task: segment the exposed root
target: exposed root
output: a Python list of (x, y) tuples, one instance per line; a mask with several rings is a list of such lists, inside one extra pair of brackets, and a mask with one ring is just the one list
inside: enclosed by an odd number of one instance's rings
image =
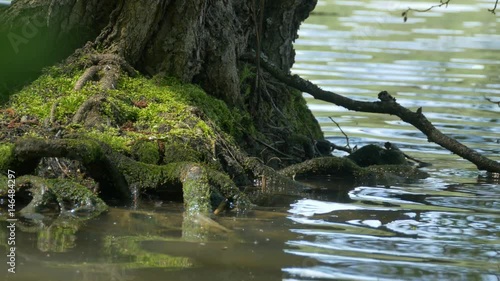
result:
[(135, 77), (137, 74), (136, 70), (122, 57), (115, 54), (111, 54), (107, 53), (109, 54), (93, 54), (90, 58), (93, 63), (97, 65), (114, 65), (118, 66), (124, 70), (131, 77)]
[(108, 190), (101, 190), (102, 193), (110, 194), (114, 197), (132, 199), (131, 187), (138, 186), (142, 191), (172, 188), (182, 184), (184, 198), (184, 202), (188, 210), (205, 213), (215, 209), (223, 200), (236, 198), (239, 208), (248, 208), (249, 201), (226, 175), (197, 163), (185, 162), (179, 162), (162, 165), (155, 165), (138, 162), (124, 155), (113, 150), (105, 144), (89, 139), (70, 139), (48, 140), (29, 138), (25, 138), (17, 141), (13, 150), (12, 158), (20, 162), (9, 163), (9, 167), (32, 166), (30, 163), (38, 163), (42, 157), (63, 157), (74, 160), (78, 160), (85, 167), (90, 177), (108, 187)]
[(83, 65), (89, 65), (78, 81), (75, 83), (74, 90), (80, 90), (90, 81), (99, 81), (99, 83), (104, 90), (112, 89), (116, 89), (121, 70), (125, 71), (130, 77), (135, 77), (137, 73), (131, 65), (127, 63), (125, 59), (115, 54), (91, 54), (87, 62)]
[(56, 111), (59, 104), (59, 101), (55, 101), (51, 107), (50, 113), (49, 122), (50, 125), (54, 124), (54, 123), (56, 119)]
[(95, 194), (84, 186), (66, 179), (46, 179), (34, 176), (23, 176), (16, 180), (20, 186), (29, 186), (33, 198), (30, 203), (19, 212), (22, 214), (29, 214), (37, 212), (41, 212), (45, 209), (49, 209), (53, 203), (57, 205), (61, 214), (69, 213), (73, 214), (82, 213), (92, 216), (96, 216), (107, 209), (106, 204)]
[(331, 157), (321, 157), (305, 161), (301, 163), (289, 166), (279, 171), (280, 174), (290, 177), (314, 175), (331, 175), (340, 179), (350, 181), (359, 184), (383, 184), (400, 182), (405, 181), (411, 181), (425, 178), (429, 176), (426, 172), (421, 171), (414, 167), (407, 165), (376, 165), (365, 168), (359, 166), (351, 160), (347, 158)]
[(117, 84), (120, 74), (120, 69), (117, 67), (113, 65), (107, 65), (103, 67), (102, 72), (104, 73), (103, 76), (100, 81), (101, 87), (106, 90), (111, 89), (115, 89), (117, 88)]
[(77, 91), (82, 89), (88, 81), (95, 80), (97, 72), (103, 67), (99, 66), (91, 66), (85, 71), (75, 84), (74, 89), (75, 90)]
[(95, 110), (99, 111), (98, 110), (99, 106), (105, 101), (106, 101), (106, 97), (103, 95), (95, 95), (90, 98), (83, 103), (79, 108), (75, 114), (72, 119), (72, 123), (79, 124), (77, 123), (81, 123), (84, 121), (88, 121), (89, 116), (88, 118), (89, 113)]

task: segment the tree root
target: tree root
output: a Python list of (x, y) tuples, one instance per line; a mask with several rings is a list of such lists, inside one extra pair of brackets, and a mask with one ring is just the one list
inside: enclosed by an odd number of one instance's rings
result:
[(107, 210), (107, 205), (95, 194), (84, 186), (66, 179), (46, 179), (34, 176), (29, 176), (25, 175), (16, 179), (19, 186), (29, 186), (33, 198), (29, 204), (19, 212), (26, 215), (43, 211), (55, 203), (58, 207), (61, 214), (85, 214), (90, 217), (94, 217)]
[(85, 71), (75, 84), (74, 89), (75, 90), (77, 91), (82, 89), (87, 82), (91, 80), (94, 80), (98, 71), (101, 70), (102, 67), (98, 66), (91, 66)]
[(98, 95), (100, 94), (92, 96), (88, 99), (81, 105), (80, 106), (74, 115), (72, 119), (72, 123), (77, 124), (78, 124), (84, 121), (87, 121), (87, 117), (91, 111), (96, 110), (98, 110), (99, 105), (103, 102), (106, 101), (106, 97), (103, 95)]
[[(452, 138), (440, 132), (424, 115), (421, 108), (414, 112), (398, 104), (394, 98), (384, 91), (380, 92), (378, 97), (381, 101), (369, 102), (357, 101), (332, 92), (322, 90), (316, 85), (296, 75), (292, 75), (285, 73), (262, 56), (261, 55), (260, 62), (264, 69), (265, 69), (275, 77), (284, 83), (301, 91), (311, 94), (314, 98), (336, 104), (350, 110), (364, 112), (389, 114), (398, 116), (402, 120), (412, 125), (425, 134), (430, 142), (434, 142), (476, 165), (479, 170), (485, 170), (489, 172), (493, 172), (500, 173), (500, 163), (492, 160), (471, 149)], [(241, 59), (251, 63), (255, 61), (255, 54), (247, 54), (241, 57)]]
[(218, 138), (219, 144), (226, 153), (219, 154), (219, 156), (223, 156), (226, 162), (234, 164), (232, 166), (239, 171), (246, 173), (250, 178), (263, 180), (261, 182), (266, 182), (265, 188), (261, 187), (261, 192), (269, 194), (283, 193), (292, 194), (300, 194), (304, 192), (304, 190), (309, 189), (306, 185), (292, 180), (284, 176), (268, 166), (262, 163), (260, 159), (253, 157), (249, 157), (238, 149), (225, 140), (219, 134)]
[(132, 66), (127, 63), (124, 58), (114, 54), (90, 54), (89, 61), (91, 66), (87, 68), (75, 84), (74, 89), (76, 91), (80, 90), (90, 81), (99, 81), (100, 84), (103, 90), (116, 89), (117, 83), (120, 76), (120, 71), (123, 70), (131, 77), (136, 77), (136, 72)]
[(301, 163), (289, 166), (279, 171), (281, 175), (294, 178), (297, 176), (316, 175), (330, 175), (351, 181), (357, 184), (383, 184), (412, 181), (425, 178), (429, 176), (427, 173), (409, 165), (374, 165), (364, 168), (358, 165), (350, 159), (343, 157), (321, 157), (305, 161)]
[(79, 161), (86, 169), (89, 175), (101, 185), (101, 194), (105, 197), (112, 197), (131, 200), (131, 187), (137, 187), (142, 191), (173, 188), (178, 185), (182, 185), (184, 200), (187, 210), (195, 212), (208, 213), (215, 209), (224, 199), (235, 199), (239, 209), (246, 209), (249, 205), (249, 201), (226, 175), (197, 163), (185, 162), (172, 163), (160, 166), (138, 162), (122, 154), (116, 152), (106, 145), (90, 139), (69, 139), (47, 140), (32, 138), (23, 138), (18, 140), (12, 150), (11, 163), (3, 163), (13, 169), (23, 166), (35, 167), (42, 157), (63, 157)]

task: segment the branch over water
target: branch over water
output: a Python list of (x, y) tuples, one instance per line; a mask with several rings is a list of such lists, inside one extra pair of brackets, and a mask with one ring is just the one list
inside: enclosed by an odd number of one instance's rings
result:
[[(323, 90), (316, 85), (309, 81), (304, 79), (297, 75), (292, 75), (281, 70), (268, 61), (265, 57), (261, 56), (260, 60), (261, 66), (275, 77), (290, 86), (307, 93), (311, 94), (314, 98), (335, 104), (353, 111), (388, 114), (398, 116), (401, 120), (414, 126), (427, 136), (429, 142), (433, 142), (454, 153), (476, 165), (479, 170), (484, 170), (489, 172), (500, 173), (500, 163), (492, 160), (482, 155), (476, 151), (462, 144), (456, 140), (440, 132), (425, 116), (421, 107), (414, 112), (402, 106), (385, 91), (380, 92), (378, 96), (380, 101), (369, 102), (357, 101), (335, 93)], [(255, 61), (255, 55), (250, 53), (243, 56), (241, 59), (252, 63)]]

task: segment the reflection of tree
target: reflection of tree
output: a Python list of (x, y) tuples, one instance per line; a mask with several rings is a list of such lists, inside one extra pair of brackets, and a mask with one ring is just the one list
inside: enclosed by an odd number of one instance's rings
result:
[(104, 238), (103, 252), (106, 254), (105, 258), (108, 262), (113, 263), (123, 261), (127, 261), (122, 265), (128, 268), (154, 268), (158, 267), (165, 268), (184, 268), (191, 267), (192, 263), (187, 258), (181, 257), (174, 257), (159, 253), (151, 253), (141, 248), (141, 243), (147, 241), (168, 241), (172, 240), (161, 237), (136, 235), (138, 236), (121, 236), (123, 237), (108, 236)]
[(485, 98), (486, 100), (492, 103), (494, 103), (498, 105), (500, 108), (500, 101), (495, 101), (490, 98), (486, 97)]
[(98, 265), (98, 264), (93, 267), (83, 267), (78, 273), (80, 277), (75, 276), (74, 280), (88, 281), (101, 280), (103, 276), (108, 278), (105, 280), (116, 281), (124, 281), (133, 280), (133, 277), (129, 275), (125, 268), (121, 267), (120, 265), (108, 264)]
[(57, 224), (53, 224), (47, 228), (43, 229), (38, 232), (37, 247), (40, 251), (45, 252), (64, 252), (75, 247), (76, 233), (79, 228), (79, 223), (74, 223), (70, 220), (60, 220)]
[[(60, 253), (65, 252), (75, 247), (76, 236), (75, 235), (80, 228), (85, 218), (72, 217), (66, 216), (57, 216), (54, 218), (50, 218), (41, 216), (41, 218), (26, 219), (22, 219), (17, 222), (16, 226), (20, 231), (28, 233), (37, 233), (37, 248), (42, 252), (51, 252)], [(3, 239), (2, 242), (7, 240)]]

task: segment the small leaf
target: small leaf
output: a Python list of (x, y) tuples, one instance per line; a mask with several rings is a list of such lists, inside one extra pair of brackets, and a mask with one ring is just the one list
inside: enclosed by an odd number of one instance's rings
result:
[(404, 22), (408, 21), (407, 20), (407, 16), (404, 17)]

